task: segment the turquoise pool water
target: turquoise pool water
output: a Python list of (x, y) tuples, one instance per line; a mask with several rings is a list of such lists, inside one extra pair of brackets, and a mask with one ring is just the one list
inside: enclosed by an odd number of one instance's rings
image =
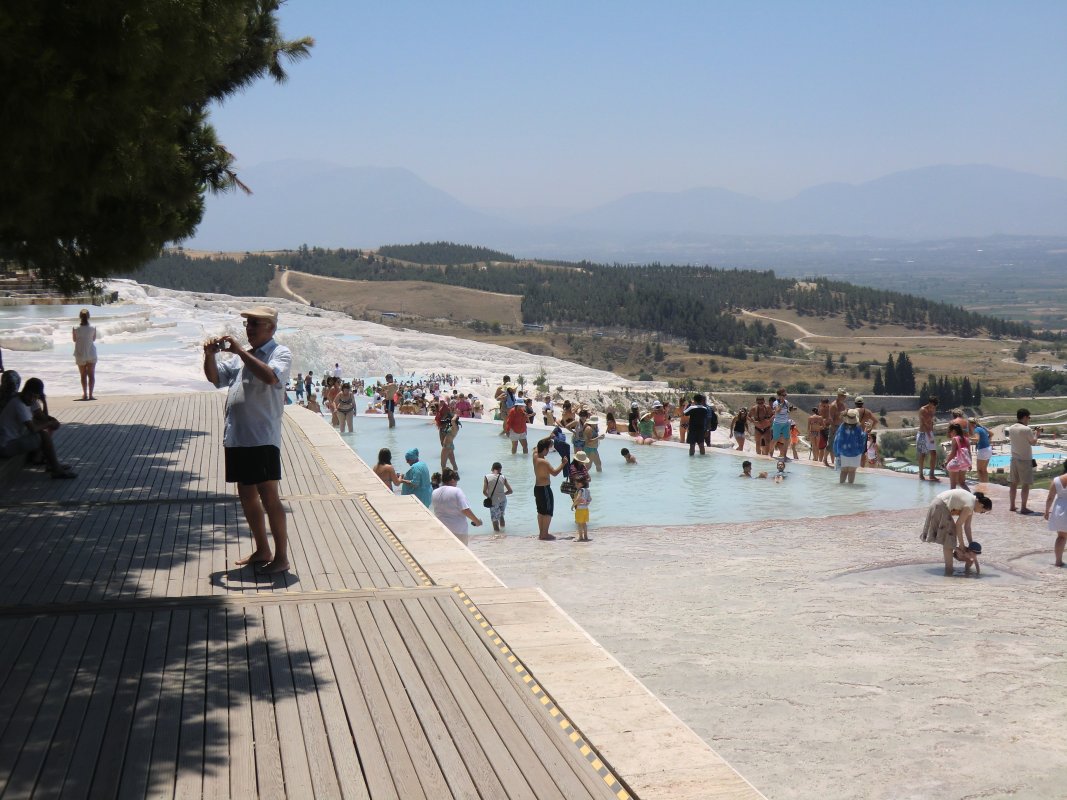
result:
[[(1060, 461), (1064, 459), (1064, 455), (1062, 452), (1038, 448), (1033, 448), (1033, 458), (1038, 461)], [(989, 467), (994, 468), (1006, 468), (1010, 467), (1011, 457), (1008, 453), (1004, 455), (995, 455), (990, 458)]]
[[(707, 456), (690, 458), (685, 449), (662, 445), (636, 446), (626, 437), (613, 437), (600, 446), (604, 472), (593, 472), (590, 527), (672, 525), (843, 515), (876, 510), (897, 510), (927, 505), (936, 491), (947, 487), (889, 475), (861, 474), (853, 486), (840, 486), (835, 470), (799, 464), (788, 467), (788, 477), (783, 483), (739, 478), (742, 458), (712, 449)], [(498, 460), (515, 492), (508, 500), (507, 532), (526, 536), (536, 533), (531, 455), (510, 454), (510, 443), (498, 435), (500, 425), (472, 421), (463, 425), (456, 441), (456, 456), (461, 477), (459, 484), (485, 526), (471, 529), (471, 534), (492, 533), (487, 510), (481, 506), (483, 477)], [(383, 417), (359, 414), (354, 433), (341, 436), (369, 465), (375, 464), (380, 447), (390, 448), (397, 471), (405, 470), (404, 451), (415, 446), (432, 471), (440, 471), (440, 446), (431, 418), (398, 416), (396, 428), (389, 429)], [(552, 531), (565, 534), (575, 531), (569, 498), (558, 491), (561, 476), (552, 482), (556, 490), (556, 512)], [(638, 457), (638, 465), (625, 465), (619, 452), (625, 446)], [(755, 472), (775, 469), (772, 462), (755, 460)], [(530, 450), (537, 438), (547, 434), (547, 430), (530, 428)], [(559, 463), (554, 452), (549, 460)]]

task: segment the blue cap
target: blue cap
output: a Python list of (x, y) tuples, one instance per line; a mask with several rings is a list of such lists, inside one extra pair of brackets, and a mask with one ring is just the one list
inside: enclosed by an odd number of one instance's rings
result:
[(405, 454), (405, 459), (410, 462), (414, 461), (418, 461), (419, 457), (419, 452), (417, 448), (413, 448), (408, 450)]
[(975, 541), (973, 541), (968, 545), (968, 549), (976, 554), (982, 554), (982, 547), (980, 543)]

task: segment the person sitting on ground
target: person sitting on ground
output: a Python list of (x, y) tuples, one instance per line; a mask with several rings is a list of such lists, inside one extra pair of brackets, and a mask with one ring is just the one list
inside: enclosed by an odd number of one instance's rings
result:
[(631, 403), (630, 410), (628, 414), (628, 428), (627, 432), (631, 435), (637, 435), (639, 431), (640, 413), (638, 403), (635, 401)]
[(655, 442), (654, 435), (654, 426), (653, 417), (651, 412), (646, 412), (642, 414), (638, 423), (638, 432), (635, 440), (637, 444), (646, 445), (651, 445)]
[(624, 459), (625, 463), (630, 464), (637, 464), (638, 462), (635, 456), (633, 456), (628, 448), (622, 448), (620, 452), (621, 455)]
[(606, 413), (605, 432), (607, 434), (619, 434), (619, 432), (615, 416), (611, 410)]
[(54, 479), (69, 479), (77, 476), (70, 467), (58, 461), (52, 434), (60, 428), (60, 422), (47, 414), (46, 401), (43, 382), (38, 378), (29, 378), (19, 393), (7, 403), (0, 415), (0, 458), (8, 458), (25, 453), (27, 464), (44, 463)]

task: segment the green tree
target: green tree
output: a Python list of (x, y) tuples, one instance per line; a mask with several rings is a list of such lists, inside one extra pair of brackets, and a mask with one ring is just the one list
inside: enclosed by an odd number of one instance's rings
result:
[(880, 369), (875, 371), (875, 375), (873, 384), (872, 393), (876, 395), (882, 395), (886, 394), (881, 370)]
[(1028, 358), (1029, 349), (1026, 342), (1021, 342), (1015, 353), (1015, 357), (1016, 361), (1025, 363)]
[(5, 123), (0, 130), (0, 150), (5, 156), (4, 176), (0, 183), (0, 256), (16, 259), (59, 288), (71, 290), (132, 269), (157, 255), (164, 244), (190, 237), (203, 216), (203, 193), (242, 186), (232, 168), (234, 158), (218, 140), (208, 120), (208, 106), (239, 92), (267, 74), (277, 82), (286, 79), (283, 63), (308, 56), (312, 39), (283, 40), (275, 16), (282, 0), (218, 0), (208, 3), (191, 0), (84, 0), (61, 2), (10, 0), (0, 5), (0, 79), (4, 88)]

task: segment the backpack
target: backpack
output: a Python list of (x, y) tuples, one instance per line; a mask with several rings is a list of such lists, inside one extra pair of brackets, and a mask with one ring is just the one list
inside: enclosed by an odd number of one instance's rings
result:
[(718, 417), (716, 412), (713, 407), (708, 406), (708, 414), (706, 426), (706, 430), (711, 431), (715, 431), (718, 426)]

